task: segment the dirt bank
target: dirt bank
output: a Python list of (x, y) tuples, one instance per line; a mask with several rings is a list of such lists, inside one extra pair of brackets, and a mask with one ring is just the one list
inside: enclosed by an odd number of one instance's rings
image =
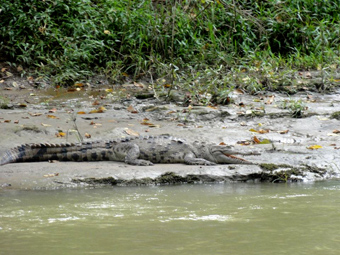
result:
[[(68, 187), (78, 187), (98, 185), (142, 185), (172, 183), (243, 181), (311, 181), (338, 178), (340, 172), (339, 150), (340, 146), (338, 130), (340, 130), (339, 118), (340, 104), (339, 90), (334, 93), (326, 95), (305, 91), (290, 97), (274, 93), (263, 93), (253, 96), (236, 91), (231, 95), (234, 103), (223, 106), (197, 106), (185, 103), (184, 97), (177, 93), (176, 101), (168, 102), (162, 98), (157, 99), (152, 96), (152, 91), (135, 84), (130, 84), (117, 88), (104, 84), (96, 88), (83, 84), (71, 89), (60, 89), (54, 90), (36, 89), (29, 82), (20, 80), (3, 83), (1, 90), (0, 128), (1, 154), (9, 148), (25, 143), (55, 142), (78, 142), (77, 128), (84, 141), (115, 138), (125, 136), (170, 134), (191, 141), (197, 140), (234, 145), (237, 150), (257, 150), (261, 156), (246, 156), (247, 159), (261, 165), (230, 165), (208, 166), (166, 165), (162, 164), (148, 167), (132, 166), (117, 162), (86, 162), (82, 163), (68, 162), (11, 164), (0, 167), (0, 186), (4, 188), (25, 189), (50, 189)], [(295, 109), (299, 110), (297, 118), (293, 118)], [(135, 98), (136, 92), (144, 97)]]

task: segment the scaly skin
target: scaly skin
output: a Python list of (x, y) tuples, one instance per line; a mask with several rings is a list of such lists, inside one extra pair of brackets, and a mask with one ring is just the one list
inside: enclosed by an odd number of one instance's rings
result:
[(153, 165), (153, 163), (183, 163), (193, 165), (237, 164), (254, 164), (250, 162), (234, 156), (235, 154), (248, 155), (252, 155), (259, 154), (250, 152), (246, 153), (238, 152), (233, 151), (230, 146), (215, 145), (196, 142), (192, 144), (188, 143), (184, 140), (165, 135), (161, 136), (146, 136), (126, 138), (114, 140), (77, 143), (73, 143), (51, 144), (47, 143), (41, 144), (27, 144), (16, 147), (7, 151), (1, 159), (0, 165), (4, 165), (9, 163), (28, 162), (46, 161), (50, 160), (69, 161), (118, 161), (125, 162), (132, 165)]

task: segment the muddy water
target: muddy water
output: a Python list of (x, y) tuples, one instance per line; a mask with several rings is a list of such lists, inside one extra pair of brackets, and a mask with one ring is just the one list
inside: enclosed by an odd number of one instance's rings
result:
[(141, 187), (120, 187), (100, 189), (45, 191), (0, 191), (0, 254), (148, 254), (321, 254), (339, 254), (340, 246), (340, 184), (336, 182), (322, 182), (311, 184), (229, 184)]

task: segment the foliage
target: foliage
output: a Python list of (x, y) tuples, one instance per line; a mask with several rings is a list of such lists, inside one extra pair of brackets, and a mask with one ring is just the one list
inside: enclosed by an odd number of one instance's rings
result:
[[(135, 77), (148, 76), (155, 78), (165, 78), (172, 84), (184, 82), (190, 89), (227, 90), (241, 82), (230, 74), (231, 70), (238, 71), (278, 70), (282, 68), (297, 69), (313, 69), (339, 63), (340, 4), (336, 1), (293, 0), (275, 1), (189, 0), (147, 0), (141, 1), (119, 0), (2, 0), (0, 15), (0, 51), (7, 60), (13, 64), (20, 64), (30, 68), (37, 74), (49, 77), (54, 83), (68, 85), (99, 72), (104, 73), (114, 80), (121, 79), (123, 72)], [(262, 78), (254, 77), (244, 83), (243, 88), (254, 93), (267, 88), (276, 89), (275, 82), (263, 82)], [(202, 87), (201, 82), (210, 82)], [(269, 77), (268, 81), (279, 80)]]

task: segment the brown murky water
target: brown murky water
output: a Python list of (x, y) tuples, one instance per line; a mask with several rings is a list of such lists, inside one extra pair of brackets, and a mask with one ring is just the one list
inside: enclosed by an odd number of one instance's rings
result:
[(262, 254), (338, 254), (340, 247), (340, 184), (336, 182), (322, 182), (311, 184), (231, 184), (140, 187), (120, 187), (100, 189), (45, 191), (18, 191), (4, 190), (0, 191), (0, 254), (215, 254)]

